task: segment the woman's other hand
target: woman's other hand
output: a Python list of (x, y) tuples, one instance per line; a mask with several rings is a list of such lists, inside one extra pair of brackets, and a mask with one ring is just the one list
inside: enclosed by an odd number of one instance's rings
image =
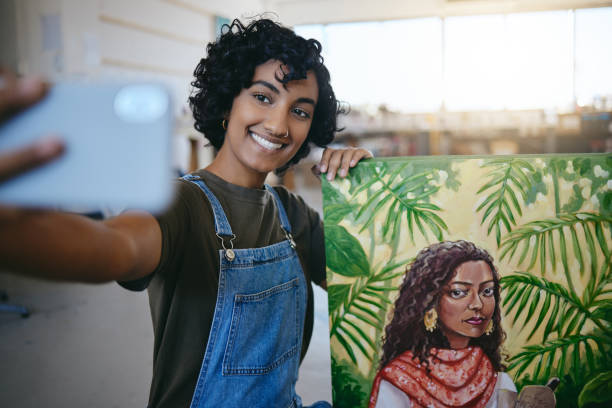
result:
[(313, 167), (313, 173), (318, 176), (322, 173), (326, 173), (327, 180), (332, 181), (336, 175), (343, 178), (347, 176), (349, 169), (355, 167), (359, 161), (365, 158), (372, 158), (373, 156), (371, 152), (362, 148), (350, 148), (340, 149), (326, 148), (319, 163)]
[[(63, 150), (63, 144), (59, 138), (47, 137), (25, 147), (16, 150), (0, 152), (0, 183), (32, 168), (47, 162), (59, 156)], [(14, 114), (40, 100), (46, 94), (47, 86), (42, 80), (35, 78), (18, 79), (13, 73), (0, 69), (0, 122), (4, 121)]]

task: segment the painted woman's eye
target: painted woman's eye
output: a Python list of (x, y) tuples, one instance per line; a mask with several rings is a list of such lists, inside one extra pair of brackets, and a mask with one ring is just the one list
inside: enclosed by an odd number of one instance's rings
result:
[(487, 297), (491, 297), (494, 296), (494, 288), (492, 287), (488, 287), (484, 289), (483, 288), (483, 292), (482, 290), (483, 295)]
[(464, 297), (467, 294), (466, 291), (459, 289), (455, 288), (450, 290), (449, 293), (451, 297), (456, 299)]

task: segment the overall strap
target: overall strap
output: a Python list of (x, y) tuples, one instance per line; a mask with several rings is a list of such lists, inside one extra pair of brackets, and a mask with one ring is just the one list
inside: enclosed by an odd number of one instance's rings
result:
[(264, 184), (266, 190), (271, 193), (274, 199), (276, 206), (278, 210), (282, 228), (288, 233), (291, 233), (291, 226), (289, 222), (288, 218), (283, 205), (277, 193), (274, 188), (267, 184)]
[(220, 203), (216, 197), (203, 181), (200, 177), (189, 174), (181, 178), (195, 184), (204, 192), (210, 203), (213, 211), (215, 224), (215, 231), (217, 235), (232, 236), (234, 235), (231, 229), (231, 227), (223, 209)]
[(272, 187), (265, 183), (266, 190), (271, 193), (274, 199), (279, 215), (282, 227), (285, 233), (286, 237), (290, 244), (293, 249), (296, 249), (296, 244), (292, 236), (291, 231), (291, 226), (288, 219), (286, 212), (282, 203), (276, 191)]

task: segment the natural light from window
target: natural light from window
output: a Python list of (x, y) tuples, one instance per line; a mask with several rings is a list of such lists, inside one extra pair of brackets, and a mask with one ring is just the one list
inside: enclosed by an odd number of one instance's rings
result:
[(383, 105), (392, 110), (404, 112), (434, 112), (443, 108), (450, 111), (546, 109), (564, 112), (573, 110), (576, 102), (582, 106), (612, 98), (612, 51), (609, 44), (612, 37), (612, 8), (590, 9), (439, 18), (428, 18), (375, 22), (296, 26), (296, 32), (305, 37), (318, 39), (323, 45), (326, 64), (330, 71), (336, 95), (353, 106), (371, 109)]

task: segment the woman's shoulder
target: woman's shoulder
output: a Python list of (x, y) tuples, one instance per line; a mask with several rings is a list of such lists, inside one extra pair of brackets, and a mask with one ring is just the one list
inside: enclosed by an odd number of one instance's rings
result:
[(505, 372), (498, 372), (497, 384), (496, 388), (500, 389), (504, 389), (516, 392), (517, 390), (515, 385), (513, 381), (509, 375)]

